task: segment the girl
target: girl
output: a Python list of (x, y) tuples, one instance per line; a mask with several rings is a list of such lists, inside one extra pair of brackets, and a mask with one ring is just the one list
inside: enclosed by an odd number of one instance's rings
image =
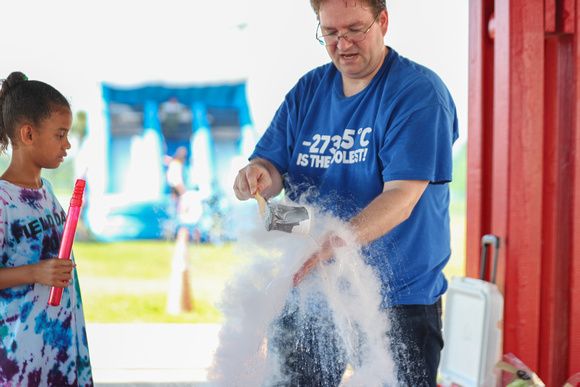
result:
[[(69, 104), (62, 94), (46, 83), (28, 80), (22, 72), (13, 72), (2, 83), (0, 94), (0, 154), (12, 144), (12, 154), (9, 167), (0, 177), (0, 386), (89, 386), (93, 385), (81, 295), (74, 260), (57, 258), (66, 215), (54, 194), (50, 183), (41, 177), (42, 168), (57, 168), (63, 160), (70, 146), (67, 136), (72, 124), (72, 116)], [(48, 301), (51, 286), (64, 288), (60, 307), (49, 306)]]

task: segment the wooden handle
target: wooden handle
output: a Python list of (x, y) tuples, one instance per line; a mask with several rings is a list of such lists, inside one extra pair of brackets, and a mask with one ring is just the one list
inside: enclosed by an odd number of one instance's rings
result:
[(267, 204), (265, 199), (263, 198), (259, 192), (257, 190), (254, 196), (258, 203), (259, 207), (260, 216), (264, 217), (263, 216), (265, 211), (266, 204)]

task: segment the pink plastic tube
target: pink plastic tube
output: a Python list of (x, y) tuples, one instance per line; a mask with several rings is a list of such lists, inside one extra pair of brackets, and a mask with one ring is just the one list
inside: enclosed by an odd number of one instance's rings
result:
[[(82, 179), (78, 179), (75, 184), (74, 191), (70, 203), (66, 219), (58, 256), (59, 259), (70, 259), (76, 230), (81, 207), (83, 194), (86, 182)], [(61, 301), (63, 288), (51, 287), (48, 303), (53, 306), (59, 306)]]

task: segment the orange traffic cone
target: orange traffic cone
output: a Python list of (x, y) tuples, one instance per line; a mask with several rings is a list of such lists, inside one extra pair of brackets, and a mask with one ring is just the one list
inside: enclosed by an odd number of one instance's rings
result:
[(174, 315), (193, 310), (192, 303), (189, 269), (189, 258), (188, 253), (189, 231), (185, 226), (178, 230), (176, 240), (172, 263), (172, 267), (169, 285), (166, 308), (167, 313)]

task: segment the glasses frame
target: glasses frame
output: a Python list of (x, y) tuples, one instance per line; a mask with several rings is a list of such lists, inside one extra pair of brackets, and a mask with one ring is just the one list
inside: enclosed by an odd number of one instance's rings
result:
[[(346, 41), (352, 43), (363, 41), (366, 39), (366, 35), (370, 30), (374, 24), (377, 20), (381, 12), (379, 12), (375, 17), (373, 21), (369, 27), (364, 31), (362, 35), (362, 39), (354, 41), (348, 38), (348, 34), (350, 34), (354, 31), (344, 33), (341, 35), (335, 34), (319, 35), (320, 25), (319, 21), (316, 31), (316, 38), (319, 43), (323, 46), (328, 47), (326, 46), (331, 46), (338, 45), (341, 37)], [(326, 44), (324, 38), (329, 36), (336, 36), (336, 43)]]

